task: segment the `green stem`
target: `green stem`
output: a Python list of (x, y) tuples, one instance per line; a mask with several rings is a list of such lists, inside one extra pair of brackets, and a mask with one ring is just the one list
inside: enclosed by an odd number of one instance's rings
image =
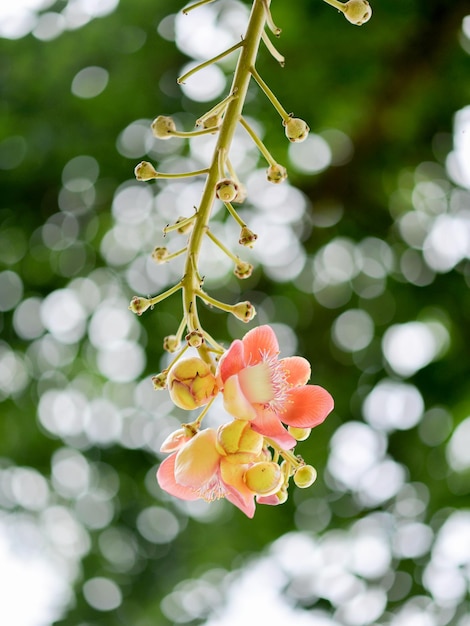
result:
[[(218, 139), (203, 191), (194, 226), (189, 239), (187, 257), (184, 276), (182, 280), (184, 317), (189, 331), (200, 330), (201, 326), (197, 310), (196, 295), (200, 295), (200, 283), (197, 271), (198, 261), (204, 235), (206, 231), (215, 199), (215, 189), (219, 174), (219, 156), (221, 152), (228, 154), (238, 122), (240, 118), (265, 25), (266, 19), (266, 8), (271, 0), (254, 0), (245, 37), (240, 44), (241, 50), (236, 67), (229, 98), (219, 132)], [(212, 364), (210, 352), (205, 342), (198, 349), (201, 358), (207, 362)]]
[(250, 136), (268, 163), (268, 164), (276, 167), (277, 163), (253, 129), (243, 117), (240, 117), (240, 123)]
[(268, 86), (261, 77), (254, 66), (250, 67), (250, 71), (258, 84), (278, 112), (284, 122), (288, 121), (291, 116), (288, 114), (274, 94)]
[(226, 56), (230, 54), (239, 48), (243, 46), (243, 41), (241, 41), (236, 44), (218, 55), (196, 66), (183, 75), (177, 79), (177, 84), (184, 84), (185, 80), (197, 72), (224, 58)]

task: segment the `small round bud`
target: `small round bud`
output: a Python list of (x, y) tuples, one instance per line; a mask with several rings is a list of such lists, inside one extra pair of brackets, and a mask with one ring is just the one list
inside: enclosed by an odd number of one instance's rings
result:
[(288, 498), (288, 494), (287, 489), (288, 488), (282, 487), (280, 491), (276, 493), (277, 499), (278, 497), (278, 503), (276, 504), (282, 504), (286, 502)]
[(185, 336), (185, 339), (189, 347), (195, 348), (199, 348), (204, 342), (204, 338), (203, 334), (199, 331), (195, 330), (193, 330)]
[(178, 361), (170, 370), (168, 377), (168, 387), (171, 398), (175, 405), (183, 409), (191, 410), (206, 404), (218, 393), (218, 388), (216, 379), (208, 363), (197, 357), (190, 358)]
[(163, 349), (168, 352), (171, 353), (177, 352), (180, 348), (180, 342), (177, 336), (175, 335), (169, 335), (164, 338), (163, 343)]
[(150, 162), (143, 161), (136, 166), (134, 171), (136, 179), (140, 181), (146, 181), (158, 178), (158, 173)]
[(216, 183), (216, 194), (219, 199), (224, 202), (232, 202), (236, 198), (239, 188), (236, 182), (230, 179), (222, 179)]
[(295, 484), (300, 488), (307, 488), (311, 486), (315, 481), (317, 477), (317, 471), (310, 465), (303, 465), (297, 469), (294, 475), (293, 479)]
[(242, 321), (246, 323), (252, 320), (256, 314), (255, 308), (250, 302), (246, 301), (237, 304), (233, 306), (232, 311), (233, 315)]
[(183, 217), (179, 217), (176, 221), (176, 224), (182, 223), (182, 225), (176, 231), (180, 234), (185, 234), (189, 232), (190, 232), (193, 227), (194, 223), (191, 219), (191, 221), (187, 221), (188, 218)]
[(300, 142), (304, 141), (307, 137), (310, 129), (306, 122), (298, 118), (291, 117), (284, 122), (285, 130), (286, 137), (292, 142)]
[(361, 25), (367, 22), (371, 18), (372, 12), (369, 2), (366, 0), (350, 0), (345, 3), (343, 12), (347, 20), (351, 23), (355, 25)]
[(133, 312), (140, 316), (149, 308), (151, 307), (151, 302), (146, 298), (135, 296), (132, 299), (128, 308)]
[(302, 441), (306, 440), (309, 436), (311, 432), (311, 428), (298, 428), (290, 426), (288, 426), (288, 432), (298, 441)]
[(161, 264), (166, 262), (169, 255), (168, 250), (166, 247), (156, 247), (152, 253), (152, 258), (156, 263)]
[(159, 116), (151, 123), (151, 128), (154, 136), (159, 139), (165, 140), (170, 139), (172, 135), (176, 130), (176, 126), (174, 120), (170, 117), (163, 116)]
[(257, 240), (258, 236), (249, 229), (249, 228), (245, 226), (241, 229), (239, 241), (239, 244), (248, 247), (253, 247), (255, 241)]
[(201, 124), (204, 129), (209, 129), (214, 128), (214, 132), (215, 134), (217, 128), (220, 124), (223, 118), (219, 115), (215, 114), (203, 119), (204, 120), (197, 120), (196, 125), (200, 126)]
[(251, 276), (253, 271), (253, 265), (249, 263), (240, 261), (235, 267), (234, 272), (235, 276), (240, 279), (245, 279)]
[(279, 164), (275, 164), (270, 166), (267, 171), (267, 181), (277, 184), (283, 182), (287, 177), (287, 172), (286, 168)]
[(168, 373), (165, 369), (163, 372), (152, 377), (152, 382), (155, 390), (162, 390), (166, 388), (167, 386), (167, 381)]
[(259, 495), (266, 496), (276, 494), (282, 486), (283, 478), (279, 465), (273, 462), (260, 462), (253, 465), (245, 472), (245, 483), (249, 489)]

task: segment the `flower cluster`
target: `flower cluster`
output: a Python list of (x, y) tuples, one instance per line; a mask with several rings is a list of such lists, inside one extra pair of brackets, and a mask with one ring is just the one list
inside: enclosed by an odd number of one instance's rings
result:
[[(303, 357), (279, 358), (279, 346), (274, 332), (270, 326), (260, 326), (248, 332), (242, 340), (235, 340), (221, 358), (214, 373), (202, 359), (195, 357), (178, 361), (169, 371), (167, 381), (170, 396), (177, 406), (188, 409), (206, 406), (199, 418), (191, 424), (185, 424), (166, 439), (160, 450), (171, 453), (160, 465), (157, 476), (160, 487), (169, 493), (184, 500), (204, 499), (208, 502), (224, 497), (250, 517), (254, 517), (255, 503), (275, 505), (283, 503), (287, 498), (288, 483), (291, 476), (298, 487), (309, 487), (316, 479), (316, 471), (292, 451), (297, 442), (307, 438), (312, 428), (322, 423), (333, 408), (333, 399), (325, 389), (319, 386), (306, 384), (310, 376), (310, 365)], [(217, 429), (200, 429), (202, 419), (213, 399), (222, 393), (224, 408), (234, 418)]]

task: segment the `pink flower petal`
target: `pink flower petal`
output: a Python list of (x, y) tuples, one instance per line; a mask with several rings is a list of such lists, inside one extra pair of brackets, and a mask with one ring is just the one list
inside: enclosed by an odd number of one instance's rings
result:
[(255, 410), (250, 402), (245, 396), (240, 386), (239, 376), (235, 375), (229, 378), (225, 383), (223, 392), (224, 404), (224, 408), (233, 416), (238, 419), (249, 420), (255, 418), (256, 414)]
[(177, 483), (196, 490), (200, 489), (205, 484), (209, 483), (218, 470), (220, 456), (215, 447), (216, 433), (214, 429), (206, 429), (198, 433), (181, 448), (176, 454), (174, 474)]
[(227, 379), (236, 374), (245, 367), (244, 350), (243, 344), (241, 340), (235, 340), (221, 358), (219, 362), (219, 377), (221, 380), (223, 385)]
[(253, 518), (255, 511), (255, 503), (254, 498), (255, 494), (248, 488), (244, 480), (244, 474), (247, 466), (242, 464), (234, 464), (229, 462), (222, 458), (220, 466), (220, 472), (221, 478), (225, 485), (227, 490), (225, 495), (226, 499), (243, 511), (248, 517)]
[(286, 379), (289, 385), (296, 387), (305, 385), (309, 380), (311, 373), (310, 363), (302, 357), (295, 356), (286, 358), (280, 360), (280, 363), (286, 374)]
[(260, 504), (272, 505), (276, 505), (280, 504), (279, 498), (276, 493), (272, 495), (268, 496), (257, 496), (256, 501)]
[(160, 487), (171, 495), (184, 500), (196, 500), (200, 497), (190, 488), (176, 483), (174, 471), (176, 452), (163, 461), (160, 465), (157, 472), (157, 480)]
[(263, 356), (275, 356), (279, 354), (279, 345), (275, 334), (270, 326), (264, 325), (255, 328), (251, 330), (244, 336), (243, 341), (245, 360), (245, 365), (253, 365), (263, 360)]
[(294, 447), (297, 443), (294, 437), (291, 436), (283, 426), (277, 414), (273, 411), (269, 409), (258, 411), (256, 419), (251, 421), (251, 426), (253, 430), (273, 440), (284, 449), (289, 449)]
[(280, 414), (279, 417), (284, 423), (294, 427), (303, 428), (312, 428), (322, 423), (334, 407), (334, 402), (332, 397), (322, 386), (312, 385), (306, 386), (293, 388), (288, 393), (288, 400), (286, 403), (286, 411)]

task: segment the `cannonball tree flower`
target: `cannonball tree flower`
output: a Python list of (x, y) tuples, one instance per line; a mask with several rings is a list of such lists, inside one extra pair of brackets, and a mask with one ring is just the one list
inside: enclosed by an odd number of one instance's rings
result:
[(307, 385), (311, 372), (310, 365), (306, 359), (297, 356), (279, 359), (279, 345), (273, 329), (268, 324), (251, 330), (240, 340), (235, 340), (221, 358), (218, 367), (218, 383), (223, 392), (224, 407), (235, 418), (250, 421), (252, 429), (272, 440), (285, 449), (291, 449), (296, 443), (296, 439), (284, 428), (283, 424), (298, 429), (310, 429), (322, 423), (334, 407), (334, 402), (328, 391), (317, 385)]
[[(222, 426), (217, 432), (211, 428), (200, 431), (188, 440), (179, 430), (174, 438), (169, 437), (173, 443), (179, 442), (179, 448), (161, 463), (157, 472), (157, 479), (160, 487), (172, 495), (184, 500), (194, 500), (201, 499), (210, 502), (224, 497), (252, 519), (255, 511), (255, 497), (262, 503), (276, 505), (279, 501), (275, 495), (282, 487), (284, 477), (278, 464), (267, 460), (259, 454), (263, 438), (255, 432), (251, 434), (248, 429), (241, 429), (237, 426), (230, 431), (230, 424)], [(226, 448), (235, 451), (227, 453)]]

